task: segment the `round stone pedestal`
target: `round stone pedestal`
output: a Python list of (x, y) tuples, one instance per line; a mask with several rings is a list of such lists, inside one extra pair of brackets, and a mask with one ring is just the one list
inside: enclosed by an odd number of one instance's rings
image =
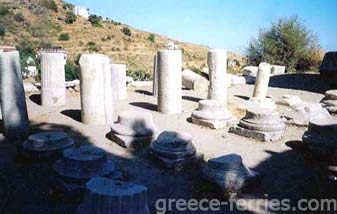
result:
[(23, 147), (29, 156), (41, 158), (44, 158), (42, 157), (48, 158), (53, 154), (59, 153), (66, 149), (71, 147), (75, 145), (73, 139), (69, 138), (67, 134), (63, 132), (59, 132), (55, 131), (56, 132), (46, 131), (48, 132), (43, 132), (31, 135), (28, 138), (23, 144)]
[(333, 154), (334, 154), (337, 148), (337, 120), (336, 120), (332, 118), (329, 119), (325, 118), (321, 118), (317, 119), (313, 119), (309, 122), (309, 126), (308, 131), (305, 132), (302, 138), (303, 142), (307, 144), (308, 145), (310, 150), (315, 154), (324, 157), (328, 157)]
[(187, 134), (182, 132), (164, 131), (158, 137), (150, 146), (150, 152), (151, 156), (160, 162), (164, 167), (169, 168), (176, 168), (185, 166), (191, 163), (197, 159), (196, 150), (192, 142), (192, 137)]
[(192, 123), (199, 125), (208, 127), (214, 129), (223, 128), (227, 126), (233, 124), (234, 120), (232, 113), (227, 110), (226, 105), (225, 103), (222, 103), (216, 100), (200, 100), (199, 103), (198, 108), (194, 111), (193, 112), (191, 116), (192, 120)]
[(119, 175), (112, 160), (108, 159), (106, 152), (102, 149), (96, 147), (90, 146), (84, 146), (74, 149), (68, 149), (63, 152), (63, 157), (54, 164), (54, 169), (60, 178), (60, 181), (65, 188), (70, 191), (84, 187), (85, 182), (94, 177), (114, 177)]
[(157, 133), (157, 129), (153, 122), (152, 115), (146, 112), (132, 111), (125, 111), (118, 114), (118, 121), (111, 126), (110, 138), (119, 145), (123, 147), (139, 147), (151, 143), (154, 139)]
[(124, 214), (128, 213), (133, 214), (149, 214), (149, 211), (147, 203), (147, 188), (143, 186), (135, 184), (98, 177), (97, 177), (90, 180), (86, 185), (86, 191), (85, 198), (83, 202), (79, 207), (77, 211), (78, 214), (89, 214), (93, 213), (102, 214)]
[(242, 162), (241, 156), (234, 154), (223, 156), (216, 158), (208, 160), (207, 164), (203, 167), (202, 172), (203, 178), (211, 182), (216, 184), (224, 190), (233, 190), (237, 191), (244, 187), (247, 183), (258, 176), (258, 173), (247, 168)]
[(231, 128), (230, 131), (242, 136), (255, 139), (261, 141), (272, 141), (279, 140), (283, 135), (285, 131), (285, 125), (283, 121), (282, 121), (278, 112), (274, 110), (257, 107), (251, 107), (246, 110), (246, 115), (240, 120), (239, 124)]

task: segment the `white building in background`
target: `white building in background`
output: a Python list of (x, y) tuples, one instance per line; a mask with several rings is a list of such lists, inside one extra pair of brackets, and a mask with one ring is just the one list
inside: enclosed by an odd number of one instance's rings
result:
[(81, 16), (87, 18), (90, 16), (90, 13), (88, 8), (86, 8), (78, 6), (74, 6), (73, 11), (73, 13), (77, 16)]
[(171, 50), (175, 50), (179, 49), (179, 46), (177, 45), (172, 41), (166, 41), (165, 46), (167, 49)]

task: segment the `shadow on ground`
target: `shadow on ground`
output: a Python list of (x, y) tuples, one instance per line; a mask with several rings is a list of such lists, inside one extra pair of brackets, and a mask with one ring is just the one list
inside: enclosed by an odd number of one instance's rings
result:
[(187, 96), (182, 96), (182, 99), (185, 100), (198, 103), (198, 102), (202, 100), (203, 99), (195, 97)]
[(38, 105), (41, 105), (41, 95), (39, 94), (32, 94), (34, 95), (30, 95), (29, 98), (31, 101)]
[(147, 91), (143, 90), (135, 90), (136, 93), (143, 94), (149, 96), (153, 96), (152, 92)]
[(130, 105), (141, 108), (148, 110), (155, 111), (157, 111), (157, 105), (151, 103), (143, 102), (131, 102)]
[(60, 112), (62, 114), (78, 122), (82, 122), (81, 119), (81, 110), (75, 109), (71, 109), (69, 110), (64, 110)]

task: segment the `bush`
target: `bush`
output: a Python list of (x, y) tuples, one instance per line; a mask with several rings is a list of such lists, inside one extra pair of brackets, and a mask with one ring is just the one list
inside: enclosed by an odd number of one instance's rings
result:
[(4, 16), (10, 13), (9, 9), (7, 7), (1, 6), (0, 7), (0, 16)]
[(147, 39), (152, 42), (155, 42), (155, 35), (154, 34), (150, 34)]
[(64, 10), (68, 10), (69, 9), (71, 10), (75, 7), (73, 5), (68, 3), (64, 3), (63, 6), (62, 6)]
[(18, 14), (17, 12), (14, 16), (14, 19), (19, 22), (24, 22), (25, 20), (25, 19), (24, 15), (20, 12)]
[(123, 26), (122, 31), (126, 36), (131, 36), (132, 34), (129, 28), (128, 27), (124, 27)]
[(49, 9), (52, 10), (57, 13), (58, 12), (58, 8), (57, 5), (54, 0), (45, 0), (44, 2), (44, 6)]
[(66, 14), (65, 23), (69, 24), (73, 24), (76, 20), (77, 18), (75, 14), (72, 13), (74, 12), (67, 12)]
[(151, 74), (146, 72), (143, 70), (127, 70), (127, 76), (131, 76), (136, 81), (145, 81), (152, 80), (152, 76)]
[(60, 35), (58, 39), (60, 41), (69, 41), (70, 39), (70, 37), (68, 33), (64, 33), (60, 34)]
[(4, 26), (0, 24), (0, 37), (1, 37), (5, 36), (6, 32), (5, 27)]
[(97, 46), (95, 42), (90, 41), (90, 42), (87, 43), (88, 49), (89, 51), (98, 52), (100, 51), (100, 47)]
[(260, 30), (260, 32), (257, 39), (254, 39), (250, 42), (246, 51), (249, 63), (256, 65), (263, 61), (273, 64), (285, 65), (288, 71), (286, 72), (301, 71), (318, 67), (321, 60), (321, 51), (320, 46), (318, 43), (318, 38), (314, 35), (301, 23), (297, 17), (292, 17), (290, 18), (280, 19), (276, 22), (272, 23), (271, 27), (265, 30)]
[(65, 66), (65, 75), (66, 81), (70, 81), (74, 80), (79, 79), (79, 66), (78, 66), (74, 64), (68, 60), (67, 61), (67, 62)]
[(93, 26), (98, 27), (102, 27), (101, 20), (102, 22), (102, 17), (98, 17), (97, 15), (90, 15), (88, 19), (88, 20)]

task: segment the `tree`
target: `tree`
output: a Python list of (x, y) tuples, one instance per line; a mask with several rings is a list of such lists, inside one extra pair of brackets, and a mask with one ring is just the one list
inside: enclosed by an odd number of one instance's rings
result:
[(73, 24), (76, 20), (77, 19), (76, 15), (72, 12), (67, 12), (66, 15), (65, 22), (68, 24)]
[(6, 31), (3, 25), (0, 24), (0, 37), (6, 36), (5, 35)]
[(152, 42), (155, 42), (155, 35), (153, 34), (149, 34), (149, 35), (147, 39)]
[(64, 33), (60, 34), (60, 35), (58, 39), (60, 41), (69, 41), (70, 39), (70, 37), (68, 33)]
[(122, 30), (123, 33), (128, 36), (131, 36), (132, 34), (129, 28), (127, 27), (123, 27)]
[(300, 21), (297, 17), (291, 17), (289, 18), (281, 18), (277, 21), (272, 23), (270, 28), (260, 30), (260, 32), (257, 39), (251, 40), (246, 50), (247, 57), (249, 62), (256, 65), (263, 61), (273, 64), (278, 64), (285, 65), (288, 72), (298, 71), (310, 69), (318, 67), (321, 59), (321, 49), (317, 37), (308, 30)]
[(90, 15), (88, 19), (88, 20), (93, 26), (98, 27), (102, 27), (101, 20), (102, 22), (102, 17), (98, 17), (97, 15)]

